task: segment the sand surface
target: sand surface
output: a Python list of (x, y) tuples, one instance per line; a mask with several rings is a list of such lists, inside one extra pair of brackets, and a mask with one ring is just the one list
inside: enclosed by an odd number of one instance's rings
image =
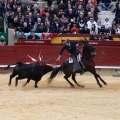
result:
[[(18, 87), (15, 87), (15, 79), (13, 79), (12, 84), (9, 88), (8, 84), (9, 78), (10, 73), (2, 74), (0, 72), (0, 120), (120, 120), (120, 77), (113, 77), (112, 74), (101, 74), (101, 77), (109, 84), (106, 86), (103, 85), (103, 88), (99, 88), (92, 74), (86, 73), (82, 76), (77, 75), (76, 79), (77, 79), (78, 83), (85, 86), (84, 88), (80, 88), (75, 85), (75, 87), (74, 88), (70, 87), (68, 83), (64, 80), (63, 75), (64, 74), (59, 73), (57, 77), (56, 77), (49, 86), (47, 83), (47, 79), (50, 74), (45, 75), (39, 83), (38, 85), (39, 87), (38, 89), (34, 88), (34, 81), (31, 81), (27, 86), (23, 88), (22, 86), (26, 81), (25, 79), (18, 82)], [(72, 82), (71, 78), (70, 81)]]

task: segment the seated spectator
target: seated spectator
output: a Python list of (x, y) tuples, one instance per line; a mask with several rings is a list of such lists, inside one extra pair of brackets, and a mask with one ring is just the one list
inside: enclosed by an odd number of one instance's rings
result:
[(118, 24), (117, 29), (116, 27), (115, 33), (120, 36), (120, 24)]
[(94, 31), (97, 35), (98, 33), (98, 28), (96, 28), (95, 24), (92, 24), (92, 26), (90, 30), (90, 34), (93, 34)]
[(58, 14), (58, 17), (61, 18), (63, 17), (61, 16), (65, 14), (64, 13), (63, 8), (62, 10), (61, 8)]
[(120, 3), (120, 1), (118, 0), (116, 0), (116, 3), (115, 8), (112, 12), (114, 13), (118, 7)]
[(56, 33), (57, 33), (60, 26), (59, 19), (60, 18), (55, 18), (52, 23), (53, 28), (53, 32)]
[(44, 17), (46, 12), (49, 12), (49, 10), (47, 5), (46, 4), (42, 10), (41, 10), (40, 14)]
[(46, 32), (45, 25), (42, 21), (39, 27), (40, 30), (39, 33)]
[(75, 34), (79, 33), (79, 29), (76, 24), (73, 24), (73, 27), (71, 29), (71, 33)]
[(77, 7), (75, 12), (77, 16), (81, 13), (84, 13), (84, 10), (83, 5), (80, 4), (78, 7), (78, 9)]
[(102, 25), (100, 31), (99, 29), (99, 34), (106, 34), (106, 30), (104, 25)]
[(115, 16), (118, 20), (120, 17), (120, 2), (117, 8), (116, 9)]
[(97, 10), (94, 9), (96, 8), (90, 8), (90, 11), (95, 21), (99, 20), (98, 19), (98, 15)]
[(40, 39), (40, 37), (36, 35), (35, 34), (34, 30), (31, 30), (31, 31), (30, 35), (26, 38), (29, 39)]
[(52, 4), (50, 8), (49, 12), (51, 16), (52, 18), (54, 14), (58, 15), (58, 11), (53, 4)]
[(54, 32), (53, 31), (53, 26), (49, 24), (51, 23), (49, 21), (45, 23), (45, 32), (50, 33)]
[(26, 34), (25, 36), (24, 32), (20, 32), (22, 33), (18, 36), (18, 39), (26, 39)]
[(89, 40), (99, 40), (99, 36), (97, 35), (95, 31), (94, 31), (92, 35), (90, 36)]
[(84, 19), (81, 18), (79, 22), (78, 23), (79, 31), (80, 31), (84, 28), (85, 24)]
[(20, 29), (25, 33), (29, 33), (30, 32), (30, 28), (28, 26), (27, 22), (24, 22), (23, 25), (24, 26)]
[(71, 27), (73, 27), (73, 24), (76, 24), (78, 27), (78, 24), (76, 18), (77, 17), (72, 17), (74, 18), (70, 20)]
[(97, 23), (94, 19), (92, 16), (88, 22), (87, 21), (88, 29), (91, 29), (92, 28), (92, 24), (93, 24), (97, 27), (95, 28), (98, 28)]
[(111, 2), (111, 0), (102, 0), (102, 1), (101, 5), (104, 10), (109, 10), (113, 5)]
[(98, 33), (99, 35), (99, 31), (101, 28), (102, 24), (101, 23), (101, 19), (98, 19), (97, 22), (98, 29)]
[(73, 9), (69, 9), (68, 13), (65, 13), (65, 17), (66, 17), (70, 20), (74, 18), (76, 15), (74, 13)]
[(82, 5), (84, 8), (85, 6), (87, 3), (87, 1), (85, 0), (77, 0), (76, 4), (75, 5), (76, 9), (79, 5)]
[(111, 25), (106, 31), (106, 32), (111, 34), (115, 34), (115, 29), (111, 28), (113, 27)]
[(29, 4), (31, 3), (27, 0), (24, 5), (23, 8), (26, 12), (29, 7), (31, 12), (32, 7), (32, 4)]
[(64, 0), (61, 0), (59, 6), (58, 4), (58, 9), (60, 10), (62, 10), (60, 9), (65, 10), (66, 6), (63, 1)]
[(106, 27), (104, 28), (107, 29), (112, 26), (112, 24), (107, 17), (106, 19), (105, 17), (105, 22), (102, 24)]
[(103, 36), (101, 40), (106, 41), (112, 41), (113, 39), (114, 38), (110, 35), (112, 34), (106, 33), (105, 36)]
[(40, 33), (40, 28), (39, 30), (38, 24), (39, 23), (35, 22), (32, 28), (33, 29), (35, 33)]
[(82, 12), (80, 12), (77, 18), (77, 22), (81, 22), (80, 21), (82, 18), (85, 22), (84, 16), (84, 13)]
[(62, 22), (58, 31), (60, 33), (64, 33), (64, 30), (65, 28), (63, 23)]
[(64, 33), (71, 33), (71, 28), (69, 23), (68, 23), (64, 30)]
[(114, 21), (113, 19), (112, 24), (112, 28), (115, 30), (116, 29), (118, 25), (115, 19)]
[(88, 25), (86, 23), (84, 27), (80, 32), (80, 33), (85, 34), (90, 34), (90, 29), (88, 29)]
[(35, 13), (40, 13), (40, 10), (38, 5), (37, 4), (33, 4), (35, 5), (33, 6), (31, 11)]
[(90, 12), (88, 12), (87, 15), (83, 15), (85, 16), (84, 20), (85, 18), (85, 23), (86, 23), (91, 19), (89, 18), (93, 17), (92, 13)]
[(89, 10), (92, 8), (94, 8), (94, 6), (92, 2), (90, 1), (92, 0), (88, 0), (87, 5), (86, 4), (85, 9), (87, 13), (91, 11)]
[(0, 46), (4, 46), (5, 44), (5, 37), (4, 36), (0, 36)]

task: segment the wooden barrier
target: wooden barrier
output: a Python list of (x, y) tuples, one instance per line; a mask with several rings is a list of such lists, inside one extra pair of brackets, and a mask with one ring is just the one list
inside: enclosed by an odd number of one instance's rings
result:
[[(25, 62), (31, 62), (31, 60), (26, 56), (29, 55), (30, 55), (35, 58), (38, 58), (39, 53), (41, 52), (43, 56), (44, 61), (45, 60), (49, 58), (51, 58), (50, 63), (58, 65), (62, 64), (63, 61), (69, 57), (69, 54), (65, 51), (63, 54), (60, 62), (56, 62), (56, 58), (58, 57), (59, 53), (60, 50), (62, 46), (40, 45), (19, 45), (15, 46), (0, 46), (0, 50), (1, 52), (0, 57), (1, 57), (0, 61), (0, 65), (12, 64), (18, 62), (18, 61)], [(105, 45), (107, 46), (95, 46), (97, 53), (95, 57), (94, 56), (94, 60), (96, 64), (96, 66), (120, 66), (120, 54), (119, 56), (120, 51), (120, 47), (118, 46), (109, 46)], [(94, 47), (94, 44), (93, 45)]]

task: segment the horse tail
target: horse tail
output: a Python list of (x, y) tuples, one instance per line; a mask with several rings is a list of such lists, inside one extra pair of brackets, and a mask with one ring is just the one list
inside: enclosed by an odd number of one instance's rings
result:
[(62, 68), (61, 66), (54, 68), (48, 80), (49, 80), (48, 83), (51, 83), (54, 77), (56, 77), (56, 76), (61, 69), (62, 71), (61, 67)]
[(22, 62), (18, 62), (14, 64), (10, 64), (3, 70), (5, 70), (9, 69), (11, 65), (23, 65), (23, 63)]

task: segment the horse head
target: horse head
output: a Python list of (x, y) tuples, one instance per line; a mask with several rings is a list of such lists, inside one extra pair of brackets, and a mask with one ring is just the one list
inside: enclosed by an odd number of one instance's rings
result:
[(82, 40), (83, 46), (83, 53), (88, 54), (90, 54), (93, 58), (96, 54), (96, 49), (89, 43), (87, 39), (83, 39), (85, 40)]

